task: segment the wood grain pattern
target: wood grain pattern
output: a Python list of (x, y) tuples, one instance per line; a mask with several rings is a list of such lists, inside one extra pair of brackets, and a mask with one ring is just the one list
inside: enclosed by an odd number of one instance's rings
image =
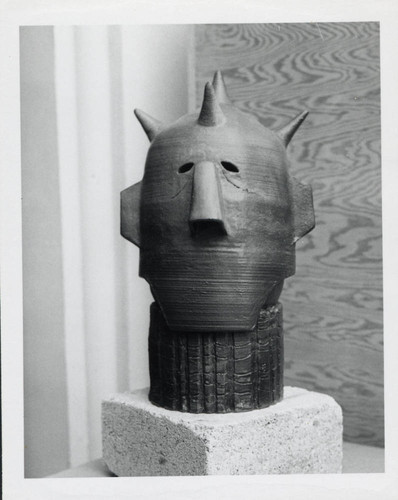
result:
[(285, 382), (326, 393), (334, 397), (344, 409), (344, 439), (365, 444), (382, 446), (384, 442), (383, 386), (382, 280), (380, 130), (379, 47), (379, 23), (357, 23), (248, 24), (242, 25), (204, 25), (196, 27), (196, 60), (197, 104), (201, 99), (204, 85), (218, 68), (222, 71), (232, 102), (241, 109), (255, 113), (263, 124), (278, 130), (301, 110), (308, 109), (311, 113), (289, 147), (292, 174), (313, 187), (316, 222), (316, 229), (297, 244), (297, 274), (286, 281), (281, 299), (284, 305), (285, 331)]

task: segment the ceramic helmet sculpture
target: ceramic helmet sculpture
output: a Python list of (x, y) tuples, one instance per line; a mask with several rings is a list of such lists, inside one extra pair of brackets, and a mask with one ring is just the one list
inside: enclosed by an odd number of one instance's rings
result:
[(229, 100), (221, 74), (217, 72), (212, 83), (206, 83), (201, 109), (166, 126), (143, 112), (136, 110), (136, 115), (151, 142), (147, 156), (143, 180), (123, 191), (121, 195), (121, 234), (140, 248), (140, 275), (146, 279), (170, 329), (177, 331), (247, 331), (254, 328), (261, 308), (277, 303), (285, 279), (295, 273), (295, 242), (314, 227), (314, 217), (311, 186), (302, 184), (290, 175), (286, 148), (308, 112), (301, 113), (283, 128), (275, 132), (265, 127), (253, 116), (234, 107)]

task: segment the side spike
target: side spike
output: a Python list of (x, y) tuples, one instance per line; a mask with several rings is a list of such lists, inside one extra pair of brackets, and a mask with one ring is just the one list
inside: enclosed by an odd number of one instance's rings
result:
[(226, 119), (218, 103), (214, 89), (212, 84), (208, 82), (205, 87), (204, 96), (201, 110), (198, 119), (198, 124), (207, 127), (216, 126), (224, 123)]
[(305, 119), (309, 113), (308, 111), (304, 111), (297, 116), (281, 129), (277, 133), (284, 143), (285, 147), (287, 147), (294, 135)]
[(222, 74), (220, 70), (218, 70), (214, 75), (212, 85), (213, 83), (213, 85), (218, 102), (222, 104), (231, 104), (231, 102), (227, 92), (224, 80)]
[(162, 128), (163, 124), (159, 121), (152, 117), (146, 113), (138, 109), (135, 109), (134, 112), (137, 118), (144, 130), (150, 141), (152, 141)]

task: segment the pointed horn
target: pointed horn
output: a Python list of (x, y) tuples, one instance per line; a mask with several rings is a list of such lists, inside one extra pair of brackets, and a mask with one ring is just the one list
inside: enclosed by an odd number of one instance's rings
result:
[(134, 112), (137, 118), (144, 130), (150, 141), (152, 141), (154, 138), (160, 131), (163, 125), (161, 122), (155, 119), (146, 113), (138, 109), (135, 109)]
[(214, 89), (211, 83), (208, 82), (205, 87), (204, 97), (203, 101), (202, 106), (198, 120), (198, 124), (200, 125), (209, 127), (218, 125), (225, 122), (225, 117), (217, 101)]
[(222, 74), (220, 70), (218, 70), (214, 75), (212, 85), (213, 83), (213, 85), (218, 102), (221, 103), (230, 104), (231, 102), (227, 92), (224, 80)]
[(277, 132), (278, 135), (282, 140), (286, 148), (289, 143), (298, 129), (301, 125), (309, 113), (308, 111), (304, 111), (297, 116), (292, 120), (285, 126)]

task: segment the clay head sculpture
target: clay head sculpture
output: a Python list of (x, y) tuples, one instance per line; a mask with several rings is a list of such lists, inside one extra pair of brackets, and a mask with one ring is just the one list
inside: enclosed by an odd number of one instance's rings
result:
[(169, 327), (176, 331), (247, 331), (254, 328), (261, 308), (276, 303), (283, 287), (283, 280), (295, 273), (295, 242), (314, 227), (314, 217), (311, 187), (303, 184), (290, 175), (286, 147), (308, 113), (303, 112), (276, 133), (265, 127), (253, 116), (234, 107), (229, 100), (221, 74), (217, 72), (212, 83), (206, 85), (201, 109), (167, 126), (136, 109), (136, 115), (151, 142), (147, 157), (143, 180), (121, 192), (121, 231), (123, 236), (140, 247), (140, 275), (146, 279)]

